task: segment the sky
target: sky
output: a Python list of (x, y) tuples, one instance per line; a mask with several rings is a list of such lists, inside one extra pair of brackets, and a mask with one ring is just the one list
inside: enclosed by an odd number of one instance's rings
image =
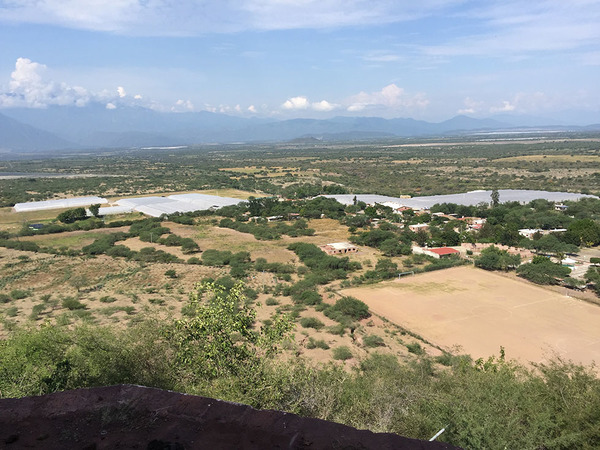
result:
[(460, 114), (480, 118), (508, 114), (553, 118), (580, 124), (600, 122), (600, 0), (301, 0), (0, 0), (0, 109), (18, 107), (44, 108), (53, 105), (86, 106), (97, 102), (109, 109), (137, 105), (161, 111), (212, 111), (247, 117), (279, 118), (351, 116), (408, 117), (439, 122)]

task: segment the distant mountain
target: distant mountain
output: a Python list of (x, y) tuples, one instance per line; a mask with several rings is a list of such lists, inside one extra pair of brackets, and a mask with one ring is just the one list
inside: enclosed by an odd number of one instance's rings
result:
[(35, 152), (59, 149), (73, 148), (73, 144), (59, 137), (54, 134), (20, 122), (4, 115), (0, 113), (0, 152), (10, 151), (8, 150), (23, 152)]
[(108, 110), (104, 105), (92, 104), (82, 108), (55, 106), (44, 109), (5, 109), (0, 124), (0, 148), (24, 151), (44, 150), (64, 148), (116, 148), (188, 145), (206, 143), (257, 142), (291, 141), (300, 138), (313, 138), (321, 140), (358, 140), (399, 137), (414, 137), (458, 135), (475, 132), (505, 130), (527, 127), (542, 127), (546, 125), (563, 129), (579, 129), (592, 131), (597, 128), (570, 127), (566, 128), (555, 121), (527, 116), (499, 115), (486, 119), (477, 119), (462, 115), (438, 123), (434, 123), (408, 118), (387, 119), (375, 117), (352, 117), (340, 116), (327, 119), (296, 119), (284, 120), (244, 118), (208, 112), (165, 113), (139, 107), (120, 107)]

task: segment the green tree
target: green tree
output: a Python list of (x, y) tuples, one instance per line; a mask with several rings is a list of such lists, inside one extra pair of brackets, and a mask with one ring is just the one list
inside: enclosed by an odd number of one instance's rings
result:
[(497, 189), (493, 189), (491, 193), (491, 204), (493, 208), (497, 207), (500, 203), (500, 197), (499, 192)]
[(548, 258), (541, 256), (535, 256), (532, 263), (522, 264), (517, 270), (518, 275), (531, 281), (537, 284), (544, 284), (548, 285), (559, 284), (560, 280), (566, 278), (570, 273), (570, 269), (559, 264), (554, 263)]
[(511, 255), (506, 250), (502, 250), (494, 246), (492, 246), (482, 250), (480, 256), (475, 259), (475, 265), (486, 270), (502, 270), (507, 271), (515, 268), (520, 265), (521, 260), (520, 255)]
[(572, 222), (568, 228), (567, 233), (575, 238), (580, 246), (594, 246), (600, 244), (600, 225), (592, 219), (587, 218)]
[(61, 213), (57, 216), (57, 220), (58, 220), (64, 223), (73, 223), (80, 220), (84, 220), (88, 217), (85, 209), (86, 208), (81, 207), (72, 209), (65, 211)]
[(228, 291), (220, 285), (208, 282), (200, 284), (190, 295), (188, 309), (191, 314), (175, 322), (174, 326), (169, 330), (168, 336), (176, 344), (178, 361), (184, 369), (188, 369), (191, 376), (199, 376), (211, 379), (224, 376), (237, 375), (257, 369), (261, 364), (263, 359), (275, 354), (279, 345), (291, 332), (293, 324), (289, 317), (277, 315), (272, 317), (269, 325), (264, 325), (259, 331), (252, 329), (257, 313), (248, 303), (243, 291), (243, 284), (238, 282)]
[(94, 204), (89, 207), (90, 212), (95, 216), (93, 217), (99, 217), (99, 214), (100, 204)]

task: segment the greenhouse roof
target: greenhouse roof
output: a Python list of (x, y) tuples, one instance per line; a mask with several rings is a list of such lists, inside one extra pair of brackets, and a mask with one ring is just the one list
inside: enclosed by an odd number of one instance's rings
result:
[[(399, 198), (380, 195), (362, 194), (324, 195), (324, 197), (333, 198), (343, 204), (349, 205), (353, 203), (355, 196), (358, 202), (359, 200), (368, 204), (392, 202), (415, 209), (430, 209), (433, 205), (441, 203), (451, 203), (468, 206), (491, 202), (491, 190), (478, 190), (464, 193), (443, 195), (417, 197), (409, 198)], [(500, 203), (516, 201), (525, 204), (537, 199), (544, 199), (555, 202), (559, 202), (573, 200), (578, 200), (582, 198), (589, 197), (598, 198), (590, 195), (576, 193), (558, 192), (535, 190), (498, 190)]]
[(105, 204), (109, 202), (104, 198), (93, 196), (87, 197), (79, 197), (64, 199), (60, 199), (41, 201), (34, 202), (18, 203), (13, 206), (16, 212), (34, 211), (41, 210), (55, 209), (70, 208), (88, 206), (94, 204)]

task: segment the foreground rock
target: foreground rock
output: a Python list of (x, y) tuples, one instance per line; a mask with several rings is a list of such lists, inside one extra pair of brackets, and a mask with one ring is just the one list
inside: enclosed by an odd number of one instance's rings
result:
[(296, 415), (275, 411), (254, 409), (249, 406), (140, 386), (121, 385), (117, 386), (75, 390), (36, 397), (0, 400), (0, 447), (10, 449), (32, 448), (49, 449), (170, 449), (174, 450), (193, 449), (373, 449), (381, 450), (394, 449), (450, 449), (455, 448), (444, 443), (420, 441), (391, 434), (375, 433), (317, 419), (302, 418)]

